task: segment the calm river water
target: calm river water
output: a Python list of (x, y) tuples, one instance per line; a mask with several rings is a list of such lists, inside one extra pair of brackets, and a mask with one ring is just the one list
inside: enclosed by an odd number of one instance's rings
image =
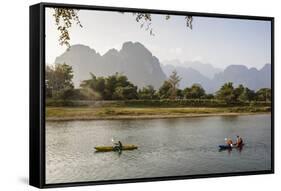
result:
[[(213, 173), (237, 172), (259, 170), (269, 170), (271, 165), (271, 160), (270, 156), (271, 152), (271, 115), (249, 115), (251, 116), (211, 117), (204, 117), (168, 119), (130, 120), (104, 120), (82, 121), (58, 122), (47, 122), (46, 127), (46, 183), (54, 183), (122, 179), (152, 177), (186, 175)], [(121, 140), (125, 144), (135, 144), (140, 148), (132, 151), (123, 151), (121, 155), (115, 152), (99, 153), (95, 153), (94, 146), (112, 145), (111, 138), (117, 140)], [(236, 148), (231, 151), (218, 151), (218, 144), (224, 144), (224, 137), (231, 137), (235, 139), (236, 133), (244, 137), (245, 145), (240, 153)]]

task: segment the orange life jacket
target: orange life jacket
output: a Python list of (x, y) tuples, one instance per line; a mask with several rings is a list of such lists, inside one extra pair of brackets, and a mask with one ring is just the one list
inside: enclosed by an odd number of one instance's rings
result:
[(227, 143), (229, 145), (233, 144), (232, 140), (227, 140), (226, 144)]

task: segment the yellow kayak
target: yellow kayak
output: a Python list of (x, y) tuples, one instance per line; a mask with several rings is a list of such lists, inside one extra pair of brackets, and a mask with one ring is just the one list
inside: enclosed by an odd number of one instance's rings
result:
[[(99, 146), (97, 147), (93, 147), (97, 150), (96, 151), (100, 152), (104, 152), (115, 151), (114, 147), (112, 146)], [(137, 146), (133, 145), (123, 145), (122, 148), (122, 150), (133, 150), (138, 148)]]

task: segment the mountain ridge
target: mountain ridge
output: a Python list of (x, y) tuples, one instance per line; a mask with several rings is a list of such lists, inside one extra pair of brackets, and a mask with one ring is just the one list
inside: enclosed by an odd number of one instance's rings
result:
[(127, 76), (129, 80), (140, 88), (144, 86), (151, 85), (158, 89), (172, 72), (174, 70), (176, 70), (181, 78), (180, 87), (182, 89), (195, 83), (199, 83), (209, 93), (213, 93), (217, 90), (226, 82), (233, 82), (235, 86), (242, 84), (253, 90), (266, 87), (271, 87), (271, 64), (266, 64), (259, 70), (253, 67), (249, 68), (244, 65), (230, 65), (223, 69), (217, 68), (210, 64), (203, 63), (199, 61), (186, 61), (181, 63), (177, 60), (172, 60), (172, 65), (165, 61), (160, 63), (159, 59), (152, 54), (144, 45), (139, 42), (133, 42), (129, 41), (123, 43), (122, 48), (119, 50), (113, 48), (108, 50), (102, 55), (88, 46), (80, 44), (72, 45), (69, 50), (65, 52), (56, 58), (55, 63), (65, 63), (73, 67), (74, 73), (74, 80), (75, 87), (79, 87), (79, 85), (82, 81), (90, 78), (90, 71), (97, 76), (107, 76), (115, 74), (116, 72), (121, 73)]
[[(159, 88), (167, 77), (162, 70), (158, 58), (153, 55), (145, 46), (138, 42), (133, 42), (129, 41), (124, 43), (119, 51), (115, 49), (109, 49), (105, 54), (101, 55), (93, 49), (89, 47), (81, 45), (74, 45), (69, 48), (69, 50), (56, 58), (55, 63), (65, 63), (73, 67), (74, 73), (74, 83), (77, 88), (82, 81), (90, 77), (89, 73), (91, 72), (97, 76), (106, 76), (115, 74), (116, 72), (121, 73), (127, 76), (129, 80), (138, 86), (141, 87), (148, 85), (152, 85), (156, 88)], [(141, 76), (136, 74), (143, 74)]]

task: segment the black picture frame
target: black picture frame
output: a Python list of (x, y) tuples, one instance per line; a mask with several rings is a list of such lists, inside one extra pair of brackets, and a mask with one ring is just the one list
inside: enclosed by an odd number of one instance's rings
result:
[[(39, 188), (47, 188), (73, 186), (97, 185), (104, 184), (127, 183), (138, 182), (158, 181), (186, 179), (218, 177), (237, 176), (247, 175), (270, 174), (274, 173), (274, 17), (267, 17), (243, 15), (220, 14), (177, 11), (164, 10), (142, 9), (118, 7), (111, 7), (68, 4), (42, 3), (30, 6), (29, 14), (30, 12), (30, 83), (30, 117), (29, 140), (29, 184)], [(197, 175), (176, 176), (166, 177), (144, 178), (136, 179), (112, 180), (81, 182), (46, 184), (45, 181), (45, 100), (45, 21), (45, 7), (71, 8), (93, 10), (131, 12), (150, 13), (176, 15), (186, 15), (206, 17), (226, 18), (254, 20), (265, 20), (271, 22), (271, 92), (272, 96), (271, 109), (271, 170), (239, 172)]]

